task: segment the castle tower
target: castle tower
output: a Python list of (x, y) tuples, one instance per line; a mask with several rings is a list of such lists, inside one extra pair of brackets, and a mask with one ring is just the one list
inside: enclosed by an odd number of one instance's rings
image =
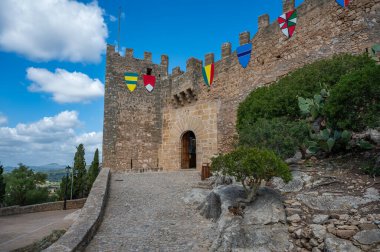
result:
[[(133, 58), (133, 49), (126, 49), (125, 57), (120, 56), (115, 50), (114, 46), (107, 46), (107, 63), (105, 93), (104, 126), (103, 135), (103, 165), (106, 167), (111, 167), (115, 170), (154, 169), (158, 167), (158, 151), (161, 138), (162, 111), (161, 109), (165, 87), (167, 84), (163, 77), (168, 75), (167, 71), (169, 62), (168, 56), (164, 55), (161, 56), (161, 64), (154, 64), (152, 61), (152, 55), (149, 51), (144, 53), (144, 59), (139, 59)], [(128, 90), (124, 78), (125, 72), (130, 72), (138, 74), (138, 81), (136, 89), (132, 92)], [(143, 75), (155, 75), (156, 81), (154, 89), (150, 93), (144, 86)]]

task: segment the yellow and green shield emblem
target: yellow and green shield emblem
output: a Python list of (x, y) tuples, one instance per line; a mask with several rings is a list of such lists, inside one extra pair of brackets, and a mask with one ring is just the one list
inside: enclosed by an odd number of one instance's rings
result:
[(137, 85), (138, 77), (138, 73), (128, 72), (126, 72), (125, 75), (125, 82), (127, 86), (128, 90), (129, 88), (130, 92), (132, 92), (136, 89)]

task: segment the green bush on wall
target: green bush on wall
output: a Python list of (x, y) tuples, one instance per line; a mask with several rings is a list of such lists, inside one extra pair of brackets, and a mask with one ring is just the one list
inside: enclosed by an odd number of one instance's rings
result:
[(330, 94), (331, 94), (325, 107), (327, 118), (332, 127), (336, 128), (353, 130), (358, 132), (366, 129), (367, 127), (372, 128), (380, 127), (380, 66), (373, 66), (369, 65), (361, 69), (352, 72), (344, 76), (331, 90)]
[(270, 149), (283, 158), (287, 158), (293, 156), (295, 153), (308, 137), (309, 131), (308, 123), (304, 120), (290, 121), (285, 118), (275, 118), (271, 119), (259, 118), (252, 126), (242, 127), (239, 133), (239, 144), (244, 146), (257, 147), (262, 148), (262, 147)]
[(309, 127), (303, 117), (298, 104), (298, 97), (304, 97), (309, 98), (320, 92), (324, 88), (330, 92), (330, 96), (326, 99), (325, 104), (319, 113), (328, 113), (328, 126), (334, 129), (361, 130), (367, 126), (374, 127), (379, 126), (380, 110), (379, 104), (380, 90), (380, 75), (379, 68), (374, 61), (365, 54), (357, 56), (344, 54), (335, 56), (330, 59), (321, 60), (305, 66), (293, 72), (271, 85), (253, 90), (245, 100), (239, 105), (237, 119), (237, 130), (239, 134), (239, 144), (244, 146), (257, 147), (264, 147), (272, 150), (283, 158), (291, 157), (301, 146), (303, 151), (305, 140), (309, 138)]
[(374, 66), (375, 62), (366, 55), (355, 56), (343, 54), (335, 56), (331, 59), (321, 60), (305, 66), (291, 73), (274, 84), (254, 90), (239, 106), (237, 124), (238, 131), (244, 127), (251, 125), (260, 118), (264, 118), (271, 119), (277, 117), (286, 117), (290, 119), (298, 119), (300, 116), (297, 97), (311, 97), (325, 87), (329, 89), (340, 80), (342, 76), (366, 66)]

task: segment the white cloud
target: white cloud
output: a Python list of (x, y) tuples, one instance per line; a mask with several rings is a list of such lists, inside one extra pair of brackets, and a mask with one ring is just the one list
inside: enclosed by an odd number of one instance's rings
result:
[(0, 125), (6, 124), (8, 121), (7, 117), (0, 112)]
[(88, 4), (80, 3), (76, 1), (66, 0), (0, 0), (0, 49), (9, 52), (15, 52), (33, 60), (43, 61), (54, 60), (63, 60), (73, 62), (99, 62), (106, 48), (106, 42), (105, 40), (108, 36), (108, 31), (103, 17), (104, 11), (98, 6), (96, 1)]
[(117, 20), (117, 18), (115, 16), (111, 15), (110, 14), (109, 18), (111, 22), (116, 22)]
[(78, 134), (76, 131), (82, 124), (79, 119), (77, 111), (64, 111), (52, 117), (45, 117), (36, 122), (27, 124), (19, 123), (15, 128), (5, 127), (0, 127), (0, 159), (1, 163), (9, 165), (14, 165), (20, 162), (30, 165), (38, 165), (51, 163), (72, 164), (73, 159), (76, 148), (80, 143), (84, 144), (86, 151), (86, 157), (87, 163), (91, 163), (94, 153), (97, 147), (101, 152), (102, 142), (102, 132), (91, 132)]
[(30, 92), (43, 92), (53, 94), (53, 100), (59, 103), (64, 103), (85, 102), (100, 97), (104, 95), (104, 85), (97, 79), (92, 79), (85, 74), (78, 72), (69, 72), (63, 69), (56, 69), (54, 73), (51, 72), (46, 69), (36, 68), (31, 67), (27, 69), (27, 79), (33, 82), (28, 88)]

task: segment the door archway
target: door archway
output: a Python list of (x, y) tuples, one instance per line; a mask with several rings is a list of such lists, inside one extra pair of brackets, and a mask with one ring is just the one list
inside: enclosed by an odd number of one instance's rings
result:
[(187, 131), (182, 135), (181, 144), (181, 168), (184, 169), (195, 169), (196, 167), (196, 139), (195, 135), (193, 131)]

